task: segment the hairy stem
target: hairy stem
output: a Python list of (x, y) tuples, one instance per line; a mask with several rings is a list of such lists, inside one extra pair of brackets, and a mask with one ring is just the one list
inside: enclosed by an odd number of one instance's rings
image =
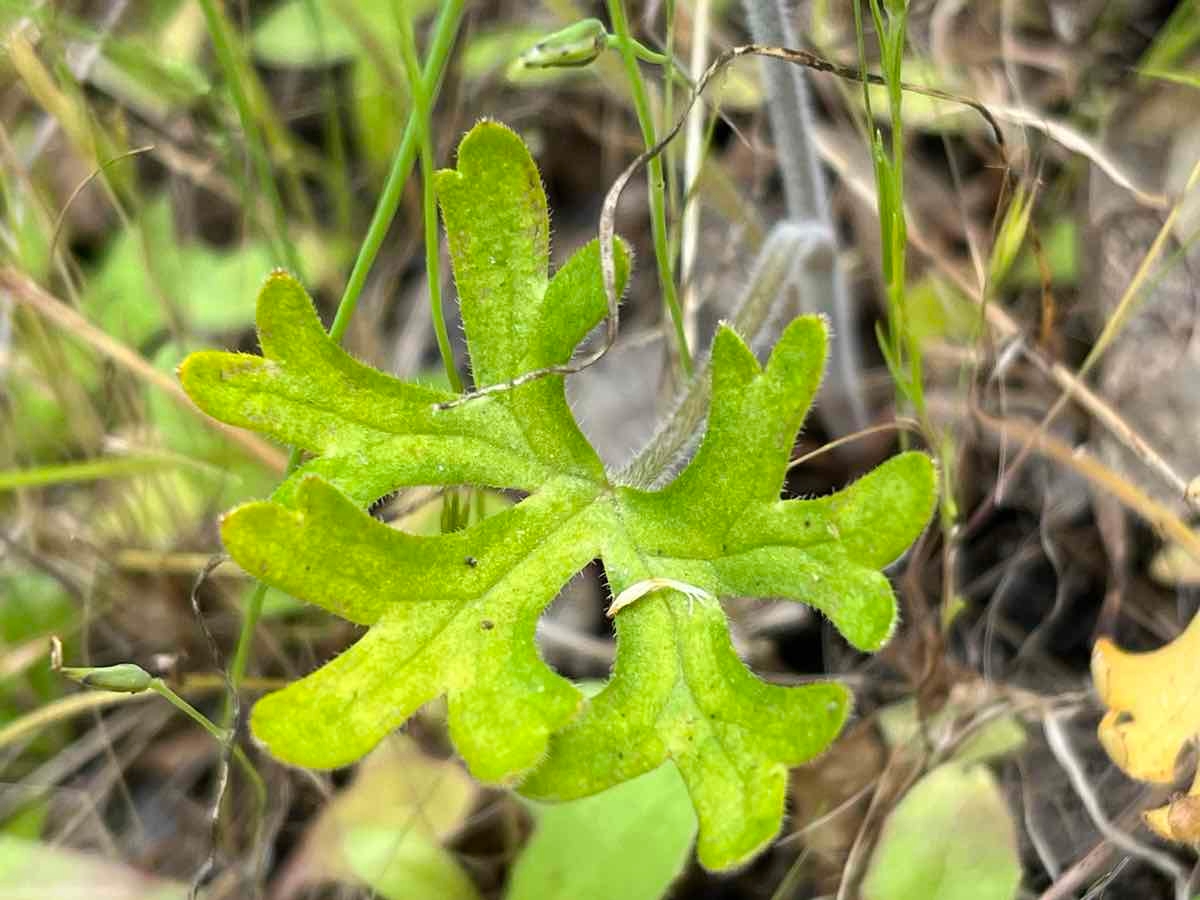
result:
[[(732, 319), (735, 329), (759, 355), (771, 345), (778, 322), (786, 323), (801, 313), (800, 302), (780, 302), (780, 295), (798, 283), (797, 272), (811, 266), (816, 257), (834, 255), (833, 233), (812, 222), (802, 225), (782, 223), (773, 229), (759, 254), (746, 291), (740, 299)], [(658, 486), (670, 478), (687, 459), (695, 448), (702, 433), (711, 395), (711, 382), (706, 376), (693, 381), (675, 409), (652, 439), (617, 477), (620, 482), (645, 488)]]
[[(834, 233), (828, 191), (813, 138), (815, 123), (804, 74), (800, 68), (764, 59), (760, 67), (767, 87), (768, 111), (784, 186), (788, 222), (799, 225), (816, 223)], [(805, 310), (828, 315), (833, 327), (826, 391), (837, 403), (827, 404), (822, 413), (836, 431), (854, 431), (866, 425), (867, 415), (860, 387), (861, 366), (852, 304), (835, 255), (816, 257), (796, 272), (797, 284)], [(799, 45), (783, 0), (744, 0), (752, 37), (756, 44), (794, 48)]]

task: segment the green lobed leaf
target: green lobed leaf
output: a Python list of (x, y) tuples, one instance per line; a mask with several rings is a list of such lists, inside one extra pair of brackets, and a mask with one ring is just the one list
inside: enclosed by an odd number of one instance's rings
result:
[(268, 278), (259, 295), (257, 319), (263, 356), (210, 352), (191, 354), (179, 369), (183, 386), (202, 409), (219, 419), (268, 434), (284, 443), (305, 448), (316, 456), (277, 491), (276, 499), (286, 499), (307, 474), (318, 473), (364, 505), (396, 488), (413, 485), (475, 484), (532, 489), (554, 473), (538, 456), (502, 403), (484, 400), (444, 412), (435, 412), (435, 404), (453, 398), (448, 392), (395, 380), (357, 361), (328, 338), (306, 292), (291, 276), (279, 269)]
[[(761, 849), (781, 827), (787, 768), (820, 754), (838, 734), (850, 707), (849, 693), (835, 682), (787, 687), (766, 684), (746, 669), (732, 648), (724, 614), (717, 599), (756, 596), (801, 600), (824, 612), (855, 646), (872, 651), (887, 641), (897, 618), (892, 588), (879, 569), (899, 557), (928, 521), (934, 498), (933, 465), (923, 453), (902, 454), (841, 492), (815, 499), (780, 499), (792, 444), (821, 379), (827, 338), (822, 320), (805, 316), (788, 325), (764, 368), (731, 328), (719, 331), (711, 360), (712, 398), (705, 435), (691, 463), (666, 488), (647, 490), (613, 482), (579, 429), (565, 400), (562, 376), (547, 377), (442, 412), (434, 407), (450, 395), (390, 378), (355, 361), (326, 336), (308, 298), (292, 277), (277, 271), (259, 294), (258, 319), (263, 356), (197, 353), (180, 368), (184, 387), (201, 407), (224, 421), (256, 429), (314, 454), (270, 501), (239, 506), (221, 523), (225, 547), (244, 568), (269, 584), (369, 628), (358, 643), (321, 669), (259, 702), (252, 713), (252, 731), (279, 759), (325, 769), (355, 761), (427, 701), (446, 695), (451, 736), (474, 775), (486, 781), (514, 783), (529, 796), (563, 801), (593, 794), (674, 761), (697, 811), (700, 862), (715, 870), (737, 865)], [(476, 385), (500, 383), (534, 369), (564, 363), (606, 310), (596, 243), (579, 250), (553, 278), (548, 277), (549, 221), (538, 172), (519, 137), (501, 125), (484, 121), (462, 140), (456, 169), (439, 173), (437, 181)], [(598, 556), (615, 596), (630, 589), (643, 596), (617, 613), (618, 650), (612, 680), (590, 703), (538, 658), (534, 637), (537, 618), (566, 582)], [(461, 531), (429, 537), (407, 534), (370, 518), (361, 507), (396, 487), (420, 484), (516, 488), (529, 494), (522, 502)], [(690, 585), (689, 591), (639, 588), (653, 578)], [(618, 244), (619, 283), (624, 283), (628, 259)]]
[(558, 481), (515, 506), (463, 531), (431, 538), (408, 535), (371, 519), (329, 484), (312, 477), (302, 481), (292, 509), (269, 503), (247, 504), (226, 517), (221, 530), (227, 548), (239, 563), (275, 586), (355, 622), (372, 626), (362, 641), (313, 674), (263, 699), (254, 707), (251, 722), (256, 737), (282, 760), (305, 766), (330, 768), (354, 762), (427, 701), (447, 693), (452, 737), (476, 776), (487, 781), (508, 781), (533, 766), (544, 754), (549, 733), (569, 721), (579, 705), (578, 691), (538, 659), (533, 638), (538, 615), (565, 583), (594, 557), (590, 507), (596, 490), (585, 482)]
[[(404, 486), (474, 484), (531, 491), (557, 474), (574, 474), (600, 482), (604, 469), (569, 413), (560, 377), (542, 379), (516, 391), (438, 412), (434, 404), (453, 398), (447, 392), (395, 380), (356, 361), (327, 336), (307, 294), (291, 276), (279, 269), (268, 278), (258, 297), (257, 320), (263, 357), (215, 352), (192, 354), (180, 369), (183, 386), (202, 409), (218, 419), (257, 430), (318, 455), (277, 492), (276, 499), (286, 499), (306, 473), (317, 473), (363, 504)], [(476, 128), (460, 146), (460, 172), (439, 172), (438, 180), (477, 385), (503, 381), (535, 368), (567, 362), (580, 339), (604, 316), (606, 309), (595, 241), (578, 251), (551, 280), (547, 278), (549, 224), (545, 198), (535, 166), (518, 138), (504, 127), (490, 123)], [(618, 283), (624, 283), (628, 269), (627, 254), (618, 244)], [(510, 210), (495, 204), (496, 195), (520, 199)], [(483, 160), (494, 161), (486, 178), (477, 176)], [(506, 297), (505, 305), (486, 301), (496, 295)], [(539, 253), (538, 264), (524, 262)]]

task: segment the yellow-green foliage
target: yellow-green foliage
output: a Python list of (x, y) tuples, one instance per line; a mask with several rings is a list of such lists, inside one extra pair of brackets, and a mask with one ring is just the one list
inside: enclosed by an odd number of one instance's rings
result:
[[(180, 371), (186, 391), (210, 414), (301, 448), (312, 456), (268, 501), (242, 505), (223, 519), (222, 537), (230, 554), (255, 577), (370, 629), (357, 644), (321, 669), (256, 704), (252, 731), (278, 758), (295, 764), (326, 769), (354, 762), (428, 700), (447, 696), (451, 737), (473, 773), (484, 781), (517, 784), (530, 796), (560, 800), (592, 794), (674, 761), (699, 816), (699, 859), (715, 870), (742, 863), (765, 845), (781, 826), (787, 770), (828, 747), (847, 717), (851, 697), (840, 683), (772, 686), (754, 677), (736, 656), (718, 598), (779, 597), (803, 601), (825, 613), (855, 647), (874, 651), (890, 636), (897, 615), (891, 586), (878, 569), (897, 559), (925, 525), (933, 507), (934, 469), (925, 454), (902, 454), (840, 493), (817, 499), (780, 500), (790, 450), (821, 378), (828, 338), (821, 320), (804, 316), (788, 325), (764, 369), (731, 328), (717, 333), (711, 360), (712, 397), (705, 436), (691, 464), (661, 491), (616, 484), (575, 424), (558, 374), (441, 411), (449, 393), (399, 381), (358, 363), (326, 336), (306, 294), (294, 278), (277, 271), (258, 298), (258, 326), (264, 357), (208, 352), (190, 356)], [(549, 221), (538, 171), (519, 137), (497, 123), (482, 123), (462, 141), (456, 170), (440, 172), (437, 181), (476, 385), (497, 384), (539, 368), (562, 364), (607, 312), (596, 243), (581, 248), (553, 278), (548, 277)], [(699, 591), (654, 590), (617, 613), (617, 659), (610, 683), (590, 701), (537, 656), (536, 619), (567, 581), (598, 556), (615, 595), (653, 578), (685, 583)], [(377, 497), (404, 486), (465, 484), (520, 489), (528, 498), (461, 531), (424, 538), (387, 527), (362, 510)], [(627, 257), (617, 245), (618, 283), (626, 281)]]

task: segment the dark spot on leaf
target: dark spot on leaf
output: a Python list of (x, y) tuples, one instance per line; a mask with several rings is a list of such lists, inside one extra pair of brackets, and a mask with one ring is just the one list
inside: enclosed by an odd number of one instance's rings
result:
[(464, 563), (469, 567), (473, 568), (477, 566), (478, 562), (476, 558), (472, 556), (468, 556), (464, 558)]
[(480, 625), (481, 629), (487, 631), (491, 630), (495, 627), (495, 623), (491, 620), (485, 619), (480, 621)]

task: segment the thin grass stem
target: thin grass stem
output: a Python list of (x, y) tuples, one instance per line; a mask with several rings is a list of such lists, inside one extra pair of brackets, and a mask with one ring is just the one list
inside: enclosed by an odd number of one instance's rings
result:
[[(368, 274), (387, 233), (398, 206), (418, 149), (418, 128), (415, 107), (410, 118), (341, 299), (329, 333), (333, 341), (341, 341), (354, 314)], [(421, 82), (431, 105), (435, 99), (464, 13), (465, 0), (446, 0), (436, 21), (428, 56)], [(245, 679), (254, 634), (262, 612), (267, 586), (259, 581), (248, 599), (229, 672), (230, 682), (236, 692)], [(301, 449), (294, 448), (290, 451), (286, 472), (291, 475), (301, 461)], [(225, 719), (232, 715), (232, 704), (226, 704)]]
[(409, 90), (413, 107), (410, 121), (416, 125), (421, 165), (422, 195), (426, 272), (432, 321), (440, 354), (449, 383), (454, 393), (462, 393), (463, 385), (455, 365), (453, 353), (447, 331), (442, 303), (440, 269), (440, 248), (436, 202), (434, 192), (434, 155), (430, 109), (430, 99), (421, 75), (415, 36), (408, 16), (401, 14), (401, 52), (409, 84)]
[(250, 106), (248, 96), (242, 82), (244, 64), (237, 55), (222, 11), (217, 7), (217, 0), (200, 0), (216, 56), (225, 76), (237, 111), (260, 189), (266, 194), (274, 216), (276, 233), (273, 237), (288, 267), (299, 275), (302, 271), (299, 257), (288, 233), (287, 216), (268, 158), (265, 144)]
[[(668, 244), (665, 209), (665, 187), (662, 160), (657, 155), (648, 162), (648, 192), (651, 210), (652, 232), (658, 276), (664, 300), (673, 324), (681, 368), (688, 379), (692, 376), (694, 367), (686, 336), (682, 311), (676, 291)], [(658, 141), (645, 83), (640, 70), (622, 0), (608, 0), (608, 9), (629, 82), (635, 109), (646, 148), (654, 147)]]
[(203, 469), (205, 465), (187, 457), (161, 453), (110, 457), (28, 468), (0, 471), (0, 493), (25, 488), (47, 487), (53, 485), (97, 481), (134, 476), (167, 468), (196, 467)]
[[(228, 740), (228, 732), (217, 725), (173, 690), (160, 678), (155, 678), (150, 681), (149, 690), (157, 693), (198, 724), (222, 745)], [(265, 782), (240, 746), (233, 744), (231, 753), (254, 787), (256, 798), (256, 802), (261, 810), (265, 810), (267, 798)]]
[[(331, 338), (338, 342), (343, 337), (356, 308), (367, 277), (393, 219), (418, 151), (418, 134), (414, 114), (410, 112), (410, 117), (369, 226), (341, 298), (330, 332)], [(435, 24), (421, 83), (431, 106), (436, 99), (449, 55), (455, 41), (464, 12), (465, 0), (446, 0)]]

